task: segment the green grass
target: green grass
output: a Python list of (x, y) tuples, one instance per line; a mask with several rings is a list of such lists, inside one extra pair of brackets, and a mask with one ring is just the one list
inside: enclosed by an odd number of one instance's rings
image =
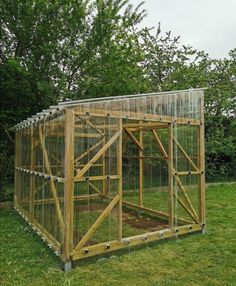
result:
[[(167, 191), (147, 192), (143, 191), (143, 206), (149, 208), (167, 213), (168, 213), (168, 202), (169, 198), (168, 193)], [(189, 186), (185, 189), (187, 189), (187, 193), (190, 200), (195, 210), (198, 212), (198, 191), (196, 186), (192, 187), (192, 190)], [(178, 204), (176, 200), (174, 200), (174, 215), (178, 218), (184, 218), (182, 219), (192, 220), (183, 208)], [(131, 193), (123, 195), (123, 199), (129, 202), (138, 204), (138, 192), (131, 192)], [(178, 189), (178, 198), (185, 202), (182, 192)]]
[[(108, 216), (100, 226), (97, 230), (92, 237), (92, 240), (97, 243), (105, 242), (111, 240), (115, 240), (117, 236), (117, 225), (118, 221), (117, 218), (117, 214), (115, 211), (110, 217)], [(99, 216), (101, 213), (101, 211), (92, 211), (88, 213), (83, 212), (79, 214), (79, 221), (77, 224), (77, 230), (84, 235), (89, 229)], [(128, 225), (124, 223), (122, 228), (123, 232), (123, 235), (127, 237), (129, 236), (133, 236), (141, 233), (145, 233), (146, 232), (143, 228), (141, 232), (141, 230), (136, 228), (132, 228)]]
[(207, 223), (208, 229), (205, 235), (200, 234), (183, 237), (179, 239), (149, 244), (138, 249), (128, 249), (119, 254), (115, 253), (109, 258), (95, 258), (80, 263), (69, 273), (65, 273), (60, 270), (60, 263), (57, 259), (14, 211), (0, 211), (0, 285), (118, 285), (217, 285), (236, 285), (236, 185), (228, 186), (223, 186), (208, 187), (206, 198), (207, 202)]

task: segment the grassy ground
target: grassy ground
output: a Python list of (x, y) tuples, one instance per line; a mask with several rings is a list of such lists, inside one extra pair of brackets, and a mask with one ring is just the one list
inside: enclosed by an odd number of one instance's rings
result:
[(205, 235), (199, 234), (164, 242), (159, 242), (136, 249), (125, 250), (122, 254), (115, 253), (109, 258), (94, 258), (89, 261), (81, 262), (69, 273), (65, 273), (60, 270), (60, 263), (14, 211), (0, 211), (0, 285), (126, 285), (222, 285), (236, 285), (236, 185), (224, 186), (209, 187), (207, 191), (207, 220), (208, 230)]

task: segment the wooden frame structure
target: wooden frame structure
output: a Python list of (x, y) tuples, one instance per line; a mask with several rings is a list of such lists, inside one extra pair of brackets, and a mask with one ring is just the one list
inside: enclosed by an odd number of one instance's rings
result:
[[(204, 154), (204, 89), (178, 91), (65, 102), (44, 111), (16, 125), (15, 185), (14, 196), (16, 209), (64, 262), (64, 270), (70, 270), (72, 261), (144, 243), (205, 230), (205, 185)], [(159, 218), (165, 224), (150, 230), (144, 224), (139, 229), (132, 226), (134, 235), (126, 235), (130, 230), (125, 224), (129, 218), (124, 220), (125, 211), (131, 211), (131, 216), (137, 220), (142, 216), (147, 216), (146, 222), (152, 220), (156, 223)], [(105, 225), (100, 236), (95, 237), (102, 225)], [(133, 183), (132, 174), (135, 170), (137, 180)], [(133, 192), (128, 189), (130, 185), (132, 189), (136, 183), (137, 187)], [(159, 207), (154, 204), (157, 197), (160, 202)], [(126, 163), (131, 171), (128, 173)], [(167, 204), (164, 208), (162, 200)]]

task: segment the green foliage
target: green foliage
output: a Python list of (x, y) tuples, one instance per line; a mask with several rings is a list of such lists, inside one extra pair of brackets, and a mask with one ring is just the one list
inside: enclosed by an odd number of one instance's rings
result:
[(145, 90), (145, 84), (142, 80), (143, 72), (141, 67), (137, 65), (142, 55), (141, 49), (137, 45), (139, 34), (135, 32), (137, 24), (142, 20), (144, 13), (139, 6), (134, 10), (127, 0), (107, 0), (91, 1), (87, 0), (73, 1), (49, 1), (35, 0), (27, 1), (15, 0), (11, 1), (3, 0), (0, 4), (1, 23), (0, 28), (1, 43), (0, 58), (0, 85), (1, 107), (0, 118), (1, 122), (0, 145), (0, 191), (6, 183), (13, 183), (14, 157), (14, 140), (10, 130), (16, 123), (45, 108), (61, 99), (105, 96), (129, 93), (134, 93), (137, 89), (141, 91)]
[[(12, 181), (12, 176), (14, 168), (14, 137), (9, 129), (20, 120), (23, 120), (25, 117), (30, 115), (33, 109), (36, 113), (37, 108), (35, 108), (36, 103), (33, 96), (31, 86), (27, 80), (28, 74), (21, 66), (17, 60), (10, 57), (6, 62), (2, 63), (0, 67), (0, 91), (1, 99), (0, 122), (0, 190), (10, 181)], [(3, 200), (4, 193), (0, 191), (0, 200)]]
[(205, 117), (206, 151), (206, 171), (207, 179), (211, 179), (218, 176), (232, 177), (236, 178), (236, 173), (233, 166), (236, 164), (236, 132), (235, 128), (236, 120), (236, 48), (229, 53), (229, 58), (221, 60), (214, 59), (210, 59), (206, 53), (197, 51), (191, 47), (181, 46), (179, 42), (179, 38), (172, 38), (170, 32), (163, 36), (159, 27), (155, 35), (145, 28), (142, 34), (143, 43), (143, 47), (145, 54), (143, 64), (149, 85), (151, 91), (161, 91), (202, 87), (207, 87), (205, 94)]

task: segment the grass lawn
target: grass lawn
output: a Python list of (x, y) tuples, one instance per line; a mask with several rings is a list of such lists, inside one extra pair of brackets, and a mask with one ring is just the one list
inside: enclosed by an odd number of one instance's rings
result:
[(0, 285), (116, 285), (205, 285), (236, 285), (236, 185), (229, 186), (221, 185), (208, 188), (206, 197), (207, 203), (207, 225), (208, 229), (205, 235), (199, 234), (188, 236), (173, 240), (148, 244), (138, 249), (128, 249), (119, 254), (114, 253), (109, 257), (104, 258), (100, 257), (77, 263), (77, 267), (69, 273), (65, 273), (60, 270), (60, 262), (30, 229), (27, 225), (15, 211), (0, 211)]

